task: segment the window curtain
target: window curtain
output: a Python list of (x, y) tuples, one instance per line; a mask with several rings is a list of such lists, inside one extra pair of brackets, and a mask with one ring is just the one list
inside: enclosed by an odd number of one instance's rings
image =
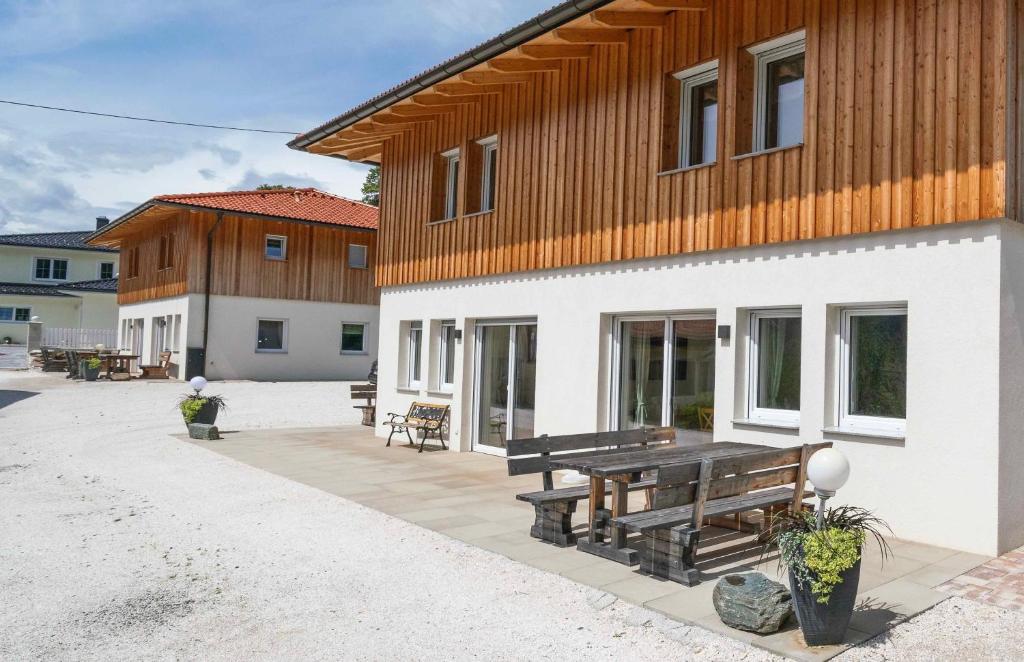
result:
[(781, 384), (783, 363), (786, 341), (786, 325), (783, 319), (768, 319), (762, 321), (762, 327), (760, 337), (761, 367), (761, 379), (763, 394), (767, 396), (759, 405), (777, 409), (779, 391)]
[(647, 388), (649, 379), (651, 350), (650, 345), (650, 337), (646, 330), (640, 330), (632, 339), (636, 379), (635, 388), (635, 401), (634, 420), (636, 427), (641, 427), (647, 422)]

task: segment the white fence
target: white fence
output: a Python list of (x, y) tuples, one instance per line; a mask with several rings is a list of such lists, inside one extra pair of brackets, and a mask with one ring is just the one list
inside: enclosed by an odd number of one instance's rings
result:
[(73, 348), (89, 348), (101, 343), (107, 348), (115, 348), (117, 340), (117, 329), (96, 329), (43, 327), (41, 345), (48, 347)]

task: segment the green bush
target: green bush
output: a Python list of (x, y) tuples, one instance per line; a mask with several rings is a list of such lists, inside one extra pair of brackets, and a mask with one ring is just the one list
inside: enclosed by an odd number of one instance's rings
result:
[(179, 401), (178, 406), (187, 425), (194, 422), (202, 408), (209, 403), (215, 405), (218, 411), (226, 410), (226, 401), (219, 395), (203, 396), (196, 393), (183, 396)]
[(97, 357), (93, 357), (88, 359), (86, 363), (87, 367), (91, 370), (95, 370), (100, 368), (103, 362)]

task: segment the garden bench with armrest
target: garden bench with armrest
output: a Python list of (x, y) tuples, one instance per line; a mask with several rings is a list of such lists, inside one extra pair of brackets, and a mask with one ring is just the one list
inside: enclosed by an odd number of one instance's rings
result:
[(422, 453), (426, 439), (432, 435), (439, 440), (443, 449), (447, 449), (443, 436), (443, 426), (450, 409), (449, 405), (420, 402), (413, 402), (405, 415), (394, 413), (388, 413), (389, 419), (382, 424), (392, 427), (386, 446), (390, 446), (394, 434), (404, 432), (407, 436), (410, 445), (415, 445), (409, 431), (414, 430), (421, 435), (421, 439), (418, 452)]

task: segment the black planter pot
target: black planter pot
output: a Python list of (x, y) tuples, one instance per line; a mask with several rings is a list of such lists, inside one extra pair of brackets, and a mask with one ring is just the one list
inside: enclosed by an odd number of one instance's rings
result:
[[(217, 406), (211, 402), (207, 402), (202, 406), (192, 422), (212, 425), (215, 423), (219, 410)], [(189, 424), (186, 420), (186, 428)]]
[(841, 573), (842, 582), (834, 588), (827, 604), (818, 603), (808, 584), (801, 588), (790, 570), (790, 582), (794, 608), (807, 645), (812, 646), (820, 646), (838, 644), (844, 640), (855, 604), (858, 586), (861, 562), (859, 559), (853, 567)]
[(101, 371), (101, 367), (91, 368), (87, 366), (86, 362), (82, 362), (80, 366), (80, 374), (84, 377), (86, 381), (96, 381)]

